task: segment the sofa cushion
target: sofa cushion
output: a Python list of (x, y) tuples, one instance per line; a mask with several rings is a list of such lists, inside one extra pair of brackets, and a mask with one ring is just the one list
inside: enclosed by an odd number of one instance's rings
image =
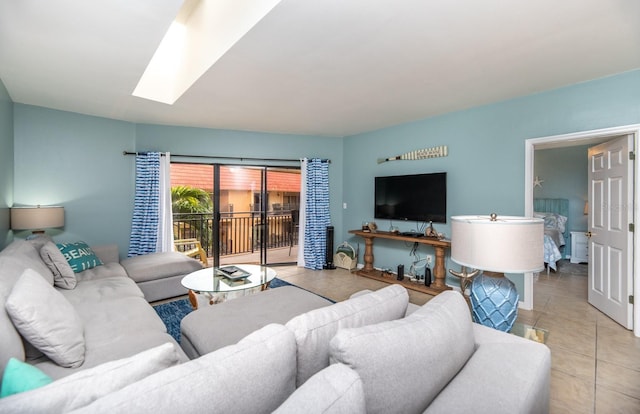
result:
[[(122, 269), (117, 263), (110, 263), (77, 274), (78, 283), (75, 289), (71, 290), (58, 290), (81, 314), (80, 307), (86, 307), (99, 302), (109, 302), (113, 300), (125, 297), (134, 297), (143, 298), (143, 294), (133, 280), (125, 276), (117, 275), (118, 269)], [(112, 275), (110, 276), (108, 271), (111, 267), (115, 272), (116, 276)], [(84, 276), (97, 276), (88, 279)]]
[(119, 250), (117, 244), (110, 244), (108, 245), (96, 245), (91, 247), (94, 252), (100, 259), (104, 264), (113, 262), (118, 263), (119, 261)]
[(0, 252), (0, 377), (8, 361), (12, 357), (22, 361), (25, 359), (25, 350), (23, 344), (23, 340), (6, 311), (5, 303), (15, 283), (27, 268), (33, 269), (49, 283), (53, 286), (53, 276), (40, 257), (38, 252), (31, 241), (15, 240)]
[(16, 282), (6, 302), (5, 307), (17, 330), (32, 344), (59, 365), (67, 367), (75, 367), (81, 365), (84, 359), (85, 347), (83, 325), (73, 306), (58, 292), (33, 270), (27, 269)]
[(474, 351), (474, 337), (469, 310), (466, 302), (458, 292), (447, 291), (438, 295), (420, 309), (406, 318), (357, 328), (340, 330), (330, 343), (332, 361), (343, 363), (356, 371), (362, 379), (368, 413), (387, 413), (392, 412), (421, 413), (464, 365)]
[(74, 271), (71, 268), (69, 264), (54, 242), (47, 242), (40, 248), (40, 256), (44, 262), (54, 275), (54, 285), (63, 289), (72, 289), (76, 287), (77, 282)]
[(184, 354), (175, 340), (168, 333), (150, 329), (141, 331), (134, 335), (129, 331), (124, 334), (119, 334), (112, 339), (103, 343), (96, 343), (86, 342), (90, 345), (86, 350), (84, 363), (80, 366), (75, 368), (68, 368), (62, 367), (45, 357), (34, 361), (28, 361), (40, 369), (55, 380), (61, 379), (82, 371), (99, 366), (107, 362), (130, 357), (134, 355), (165, 343), (171, 343), (175, 345), (177, 352), (180, 356), (181, 362), (185, 362), (189, 360)]
[(329, 414), (335, 413), (366, 414), (366, 409), (362, 381), (354, 371), (342, 364), (333, 364), (314, 375), (299, 388), (276, 410), (273, 414), (293, 414), (306, 413)]
[(159, 252), (122, 259), (121, 264), (125, 269), (129, 277), (138, 283), (152, 280), (161, 279), (178, 275), (186, 275), (202, 268), (201, 262), (178, 252)]
[(7, 364), (2, 379), (2, 385), (0, 391), (0, 411), (4, 411), (1, 403), (6, 400), (3, 398), (16, 394), (39, 388), (52, 382), (51, 378), (37, 368), (31, 365), (13, 358), (11, 358)]
[(6, 399), (0, 400), (0, 412), (21, 412), (50, 414), (67, 412), (87, 405), (103, 396), (116, 391), (124, 387), (163, 369), (179, 364), (180, 359), (175, 344), (167, 343), (142, 352), (131, 357), (108, 362), (93, 368), (80, 371), (74, 374), (56, 381), (42, 388)]
[(126, 341), (127, 336), (133, 336), (137, 332), (141, 333), (151, 330), (161, 332), (166, 332), (166, 326), (155, 311), (142, 297), (124, 297), (120, 298), (114, 297), (112, 300), (94, 303), (86, 303), (76, 308), (85, 327), (85, 338), (88, 343), (92, 343), (96, 349), (101, 344), (109, 343), (112, 339), (117, 338)]
[(325, 307), (313, 310), (293, 318), (285, 325), (295, 334), (298, 350), (298, 370), (296, 382), (299, 387), (310, 377), (329, 365), (329, 342), (339, 329), (357, 327), (400, 318), (404, 316), (408, 302), (408, 294), (405, 288), (399, 285), (392, 285), (376, 291)]
[(210, 411), (225, 413), (270, 413), (283, 403), (286, 398), (295, 391), (295, 357), (296, 351), (295, 340), (291, 332), (281, 325), (271, 324), (251, 334), (234, 345), (223, 348), (194, 360), (163, 370), (102, 398), (78, 411), (80, 413), (146, 412), (155, 414), (185, 412), (202, 412), (204, 406)]
[[(480, 345), (464, 367), (430, 405), (425, 412), (430, 413), (549, 413), (550, 363), (550, 350), (544, 345), (526, 339), (527, 343), (490, 343)], [(471, 395), (469, 390), (473, 390), (473, 398), (460, 398), (461, 395)], [(496, 331), (505, 337), (515, 336)]]
[(25, 269), (30, 268), (34, 270), (50, 284), (53, 285), (54, 281), (52, 273), (42, 260), (36, 246), (39, 246), (38, 242), (34, 242), (23, 240), (16, 240), (7, 246), (1, 253), (2, 256), (11, 257), (17, 259), (19, 264), (17, 276), (20, 276)]
[(91, 268), (102, 265), (103, 263), (88, 245), (82, 241), (72, 243), (58, 243), (57, 246), (67, 261), (72, 270), (76, 273), (78, 273)]
[(5, 308), (5, 303), (15, 283), (23, 271), (22, 266), (19, 259), (4, 255), (0, 251), (0, 352), (0, 379), (5, 367), (11, 357), (24, 361), (25, 357), (25, 350), (23, 344), (23, 339), (15, 327)]
[(292, 286), (285, 286), (226, 301), (212, 306), (206, 306), (190, 313), (181, 322), (181, 345), (190, 358), (195, 358), (204, 354), (235, 343), (252, 332), (271, 323), (277, 323), (284, 324), (292, 318), (310, 310), (331, 305), (330, 301), (305, 290)]

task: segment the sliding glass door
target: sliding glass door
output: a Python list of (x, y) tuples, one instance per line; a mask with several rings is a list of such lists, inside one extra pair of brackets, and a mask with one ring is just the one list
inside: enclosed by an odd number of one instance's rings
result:
[[(216, 164), (212, 165), (172, 163), (172, 193), (177, 193), (180, 188), (184, 194), (206, 194), (210, 200), (200, 203), (191, 198), (188, 203), (174, 198), (174, 231), (176, 239), (197, 237), (210, 258), (210, 265), (220, 265), (234, 263), (275, 264), (295, 263), (297, 259), (298, 220), (300, 196), (300, 168)], [(191, 203), (200, 207), (185, 212), (185, 205), (190, 208)]]

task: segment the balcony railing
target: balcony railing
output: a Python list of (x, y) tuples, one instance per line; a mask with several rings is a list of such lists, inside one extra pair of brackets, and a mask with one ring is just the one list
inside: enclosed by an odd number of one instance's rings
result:
[[(221, 213), (220, 228), (220, 243), (218, 247), (220, 256), (249, 253), (259, 250), (261, 246), (262, 232), (267, 231), (266, 244), (266, 249), (297, 245), (298, 234), (297, 217), (293, 221), (291, 212), (269, 213), (266, 217), (266, 222), (262, 221), (259, 213), (253, 212), (235, 212), (231, 213)], [(174, 239), (186, 239), (193, 238), (198, 239), (210, 258), (214, 254), (213, 237), (213, 219), (210, 213), (206, 214), (176, 213), (173, 218)]]

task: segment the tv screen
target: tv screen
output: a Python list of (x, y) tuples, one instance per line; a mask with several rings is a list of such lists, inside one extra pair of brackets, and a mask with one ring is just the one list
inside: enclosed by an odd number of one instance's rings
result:
[(381, 219), (418, 221), (442, 223), (446, 223), (446, 201), (447, 197), (446, 172), (436, 173), (394, 176), (375, 177), (375, 218)]

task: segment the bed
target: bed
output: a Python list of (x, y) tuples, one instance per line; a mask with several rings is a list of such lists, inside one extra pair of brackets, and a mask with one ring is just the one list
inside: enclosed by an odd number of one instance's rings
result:
[(557, 261), (563, 258), (563, 256), (560, 249), (564, 247), (569, 236), (569, 232), (566, 224), (568, 219), (569, 203), (568, 199), (536, 198), (534, 201), (534, 217), (544, 218), (544, 261), (548, 271), (550, 269), (557, 271)]

